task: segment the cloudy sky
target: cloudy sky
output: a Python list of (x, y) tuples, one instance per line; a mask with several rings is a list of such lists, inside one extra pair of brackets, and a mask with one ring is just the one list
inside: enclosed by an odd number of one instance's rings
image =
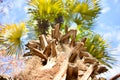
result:
[[(120, 0), (102, 0), (100, 5), (101, 5), (102, 8), (101, 13), (99, 16), (99, 18), (97, 18), (97, 23), (96, 21), (95, 26), (93, 30), (98, 33), (102, 35), (105, 40), (107, 40), (107, 41), (110, 45), (112, 50), (115, 50), (111, 52), (110, 53), (116, 56), (114, 57), (119, 61), (117, 61), (114, 66), (113, 64), (113, 69), (111, 69), (107, 74), (103, 74), (108, 78), (118, 73), (120, 73), (120, 64), (119, 60), (120, 54), (120, 19), (119, 21), (120, 17)], [(0, 13), (0, 24), (4, 24), (8, 23), (6, 24), (13, 23), (18, 23), (22, 21), (22, 22), (27, 20), (27, 16), (28, 17), (26, 13), (26, 9), (27, 9), (25, 0), (12, 0), (14, 1), (8, 4), (10, 5), (6, 6), (5, 7), (6, 3), (0, 4), (0, 9), (4, 8), (3, 13)], [(10, 0), (5, 0), (8, 1)]]
[(96, 25), (94, 29), (94, 31), (102, 35), (106, 41), (110, 44), (111, 48), (113, 51), (109, 53), (111, 53), (118, 61), (114, 64), (116, 65), (113, 65), (113, 69), (109, 70), (109, 72), (105, 74), (104, 74), (108, 79), (114, 75), (118, 73), (120, 73), (120, 19), (119, 21), (120, 17), (120, 0), (102, 0), (101, 4), (102, 8), (102, 12), (101, 10), (102, 13), (100, 14), (98, 19), (97, 20)]

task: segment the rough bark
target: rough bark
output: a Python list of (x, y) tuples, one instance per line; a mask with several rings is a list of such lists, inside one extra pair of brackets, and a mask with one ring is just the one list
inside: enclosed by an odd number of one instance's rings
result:
[(26, 62), (26, 68), (20, 73), (14, 77), (14, 79), (21, 80), (59, 80), (96, 80), (100, 80), (96, 78), (96, 75), (107, 71), (106, 67), (101, 66), (101, 63), (89, 53), (86, 51), (85, 44), (86, 38), (82, 39), (82, 40), (77, 42), (75, 41), (77, 30), (68, 30), (66, 27), (66, 32), (63, 36), (60, 32), (60, 28), (59, 24), (57, 24), (52, 31), (52, 33), (49, 37), (46, 35), (41, 35), (39, 36), (39, 40), (38, 42), (32, 41), (34, 42), (29, 42), (26, 46), (27, 48), (31, 50), (24, 56), (32, 56), (32, 58), (27, 61)]

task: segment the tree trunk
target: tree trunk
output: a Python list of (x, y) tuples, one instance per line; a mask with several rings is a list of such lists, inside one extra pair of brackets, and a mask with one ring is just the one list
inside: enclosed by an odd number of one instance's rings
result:
[(39, 33), (43, 34), (47, 34), (46, 33), (48, 30), (49, 25), (50, 27), (48, 20), (38, 20), (38, 26), (37, 24), (39, 32)]
[(30, 42), (26, 45), (30, 50), (31, 51), (26, 54), (32, 54), (30, 59), (26, 61), (26, 68), (20, 73), (13, 78), (19, 80), (99, 80), (97, 79), (96, 79), (96, 75), (107, 71), (106, 67), (101, 66), (101, 64), (96, 58), (92, 57), (92, 56), (90, 53), (86, 52), (86, 48), (84, 47), (86, 38), (77, 42), (75, 41), (77, 31), (75, 30), (69, 30), (71, 31), (66, 30), (66, 32), (63, 36), (61, 33), (59, 29), (60, 29), (60, 26), (57, 24), (52, 31), (51, 35), (40, 35), (39, 38), (39, 42), (32, 41)]

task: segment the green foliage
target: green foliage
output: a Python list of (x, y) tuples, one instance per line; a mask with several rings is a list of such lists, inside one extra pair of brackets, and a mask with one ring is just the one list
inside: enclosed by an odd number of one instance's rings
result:
[(0, 33), (0, 37), (1, 43), (7, 47), (6, 52), (5, 56), (6, 55), (15, 55), (13, 54), (20, 55), (18, 54), (22, 53), (23, 48), (22, 37), (26, 34), (28, 30), (26, 28), (24, 23), (21, 23), (18, 25), (15, 24), (7, 25), (1, 29)]
[(98, 15), (100, 11), (100, 6), (98, 5), (99, 1), (95, 0), (79, 0), (81, 1), (75, 0), (70, 1), (72, 0), (64, 0), (66, 1), (65, 4), (65, 5), (67, 9), (66, 8), (67, 16), (64, 16), (67, 21), (76, 23), (78, 25), (83, 25), (80, 27), (87, 29), (91, 28), (92, 24), (93, 24), (95, 19)]
[(111, 68), (111, 67), (110, 63), (111, 65), (115, 60), (116, 59), (111, 56), (109, 51), (108, 50), (109, 46), (106, 42), (100, 35), (95, 33), (89, 29), (88, 30), (82, 29), (80, 25), (78, 26), (77, 27), (78, 32), (76, 40), (82, 39), (82, 38), (86, 37), (87, 39), (85, 43), (85, 47), (86, 47), (88, 52), (94, 57), (97, 59), (103, 64)]
[(87, 51), (92, 54), (92, 56), (99, 60), (100, 62), (108, 66), (109, 67), (111, 67), (109, 63), (107, 62), (115, 59), (109, 55), (111, 54), (108, 54), (108, 50), (107, 50), (109, 46), (105, 41), (106, 40), (103, 40), (101, 36), (97, 34), (93, 33), (92, 35), (88, 36), (87, 40), (86, 41), (85, 46), (87, 47)]
[(79, 0), (81, 1), (77, 0), (31, 0), (29, 3), (30, 7), (31, 6), (28, 11), (29, 14), (31, 14), (31, 18), (30, 20), (34, 22), (35, 21), (38, 23), (35, 25), (30, 24), (32, 25), (30, 26), (37, 26), (38, 31), (42, 32), (40, 33), (45, 33), (45, 29), (47, 31), (49, 26), (53, 25), (53, 24), (66, 22), (66, 25), (71, 25), (71, 23), (74, 23), (78, 25), (82, 25), (82, 27), (86, 29), (91, 28), (92, 24), (93, 24), (95, 19), (98, 15), (98, 14), (100, 11), (100, 6), (98, 5), (99, 1), (95, 0)]
[(29, 8), (29, 13), (31, 13), (32, 14), (34, 19), (37, 20), (42, 19), (40, 20), (45, 20), (45, 19), (50, 21), (54, 21), (54, 19), (58, 17), (58, 15), (62, 14), (60, 15), (62, 15), (63, 11), (63, 7), (62, 2), (61, 0), (33, 0), (31, 1), (30, 1), (29, 5), (33, 7), (31, 8)]
[(55, 19), (59, 17), (59, 16), (64, 14), (64, 10), (62, 2), (62, 0), (34, 0), (30, 1), (29, 5), (31, 6), (28, 11), (28, 13), (32, 15), (31, 17), (31, 21), (32, 19), (34, 24), (34, 20), (35, 21), (38, 23), (36, 24), (38, 28), (37, 28), (41, 33), (45, 34), (45, 31), (47, 31), (49, 26), (52, 25), (49, 23), (53, 23)]

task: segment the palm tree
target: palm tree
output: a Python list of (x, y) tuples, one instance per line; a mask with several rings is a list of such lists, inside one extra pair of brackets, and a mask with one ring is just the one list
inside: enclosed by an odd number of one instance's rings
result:
[[(95, 0), (79, 0), (81, 1), (75, 0), (31, 0), (29, 3), (30, 7), (28, 11), (29, 14), (31, 14), (30, 23), (29, 27), (30, 26), (34, 26), (37, 31), (36, 32), (43, 34), (48, 34), (46, 33), (47, 31), (49, 26), (53, 26), (55, 24), (60, 23), (61, 25), (62, 31), (65, 27), (65, 25), (71, 26), (71, 23), (75, 23), (77, 26), (78, 24), (77, 28), (78, 32), (77, 36), (77, 40), (82, 39), (82, 38), (87, 36), (88, 38), (86, 42), (87, 51), (89, 52), (101, 62), (107, 65), (108, 65), (106, 61), (105, 63), (105, 60), (111, 60), (111, 57), (108, 56), (108, 52), (106, 52), (107, 46), (105, 45), (107, 45), (102, 38), (98, 34), (94, 35), (90, 29), (94, 22), (100, 11), (99, 1)], [(4, 27), (6, 28), (2, 30), (1, 38), (4, 42), (5, 43), (9, 44), (9, 46), (7, 49), (7, 54), (12, 54), (20, 52), (21, 54), (22, 49), (22, 45), (21, 37), (22, 37), (24, 32), (26, 32), (26, 29), (24, 25), (22, 23), (19, 27), (16, 25), (7, 25), (7, 27)], [(15, 30), (12, 30), (13, 29)], [(3, 36), (4, 35), (6, 36)]]
[[(42, 62), (43, 69), (47, 69), (44, 67), (50, 63), (51, 63), (53, 68), (54, 63), (52, 65), (51, 60), (54, 62), (54, 57), (56, 60), (55, 64), (56, 63), (57, 65), (61, 64), (61, 63), (57, 64), (57, 59), (61, 59), (62, 58), (58, 56), (66, 57), (65, 60), (65, 66), (63, 65), (61, 66), (65, 68), (64, 69), (57, 72), (61, 72), (65, 74), (60, 74), (61, 79), (63, 76), (65, 79), (64, 75), (67, 75), (66, 78), (68, 80), (73, 80), (70, 78), (78, 78), (78, 74), (78, 70), (80, 63), (81, 59), (85, 61), (81, 64), (86, 68), (82, 70), (86, 71), (83, 77), (79, 77), (80, 79), (85, 80), (83, 79), (89, 79), (89, 77), (94, 79), (96, 74), (100, 74), (101, 73), (101, 69), (105, 69), (102, 71), (104, 72), (108, 70), (104, 67), (101, 67), (99, 63), (99, 62), (111, 67), (107, 61), (112, 60), (114, 59), (108, 54), (107, 50), (108, 46), (106, 43), (99, 34), (95, 34), (91, 29), (92, 25), (94, 24), (95, 20), (98, 15), (100, 11), (99, 1), (97, 0), (47, 0), (31, 0), (29, 3), (30, 9), (29, 7), (28, 14), (32, 14), (30, 20), (28, 24), (29, 25), (28, 27), (34, 26), (35, 29), (38, 34), (42, 34), (39, 37), (39, 42), (35, 41), (33, 41), (29, 42), (26, 46), (30, 49), (30, 55), (36, 55), (41, 58), (43, 59), (39, 60)], [(14, 54), (18, 55), (23, 52), (22, 51), (23, 49), (22, 38), (25, 34), (27, 31), (25, 24), (22, 23), (19, 25), (14, 24), (10, 25), (6, 25), (0, 32), (0, 39), (3, 44), (5, 43), (7, 47), (6, 52), (7, 50), (6, 55), (14, 55)], [(77, 30), (67, 30), (68, 26), (72, 26), (70, 25), (74, 23), (77, 25)], [(51, 36), (47, 35), (48, 30), (50, 26), (55, 26), (52, 31)], [(64, 29), (65, 35), (64, 33), (60, 33), (60, 27), (63, 31)], [(57, 79), (56, 77), (52, 77), (56, 80), (59, 80), (57, 75)], [(64, 53), (60, 53), (62, 52), (66, 53), (64, 55), (66, 56), (60, 55)], [(76, 67), (72, 64), (77, 64), (77, 67)], [(86, 77), (87, 72), (90, 75)], [(85, 40), (81, 40), (85, 37), (86, 37)], [(58, 23), (60, 24), (60, 26), (56, 25)], [(89, 62), (88, 60), (92, 61), (94, 62)], [(77, 75), (72, 75), (75, 73)], [(96, 58), (94, 60), (93, 56), (94, 57)], [(76, 60), (78, 60), (78, 64), (77, 62)], [(58, 48), (61, 47), (61, 49)], [(63, 46), (65, 45), (66, 47)], [(83, 57), (88, 57), (86, 58)], [(49, 60), (50, 57), (50, 62)], [(64, 63), (64, 58), (63, 61)]]

